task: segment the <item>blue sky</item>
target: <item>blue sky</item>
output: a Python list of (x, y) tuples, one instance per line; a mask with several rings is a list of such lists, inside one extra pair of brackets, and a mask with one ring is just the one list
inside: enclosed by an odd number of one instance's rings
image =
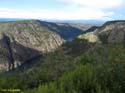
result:
[(60, 20), (117, 20), (119, 19), (124, 20), (125, 18), (125, 0), (1, 0), (0, 3), (0, 18), (25, 18), (42, 19), (48, 19), (55, 20), (53, 19)]

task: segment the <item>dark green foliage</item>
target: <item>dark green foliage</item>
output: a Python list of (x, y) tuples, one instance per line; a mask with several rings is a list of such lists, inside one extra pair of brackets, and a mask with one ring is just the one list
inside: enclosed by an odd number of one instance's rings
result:
[[(67, 44), (61, 48), (57, 51), (49, 54), (43, 59), (41, 60), (37, 60), (35, 65), (31, 68), (27, 69), (22, 72), (20, 72), (13, 74), (8, 77), (3, 76), (3, 79), (1, 76), (0, 81), (0, 87), (3, 88), (20, 88), (25, 91), (23, 92), (26, 93), (124, 93), (125, 91), (125, 49), (124, 44), (102, 44), (104, 45), (98, 44), (94, 44), (89, 45), (89, 43), (87, 42), (82, 43), (78, 42), (80, 43), (73, 43)], [(82, 50), (82, 46), (84, 49), (84, 44), (88, 44), (89, 47), (86, 48), (86, 52)], [(76, 49), (79, 51), (75, 51), (76, 47), (77, 48), (80, 47), (80, 49)], [(93, 47), (90, 48), (91, 45), (94, 47), (92, 48)], [(69, 49), (71, 48), (70, 52), (69, 53)]]
[[(19, 88), (24, 89), (37, 87), (39, 84), (43, 84), (48, 82), (56, 80), (65, 72), (71, 71), (75, 66), (75, 65), (72, 60), (74, 60), (69, 56), (67, 56), (62, 53), (58, 52), (54, 52), (56, 53), (51, 53), (47, 55), (47, 57), (43, 59), (43, 58), (36, 61), (36, 65), (35, 63), (32, 68), (26, 69), (22, 70), (22, 67), (21, 70), (21, 71), (17, 69), (16, 71), (11, 74), (9, 73), (6, 74), (2, 77), (0, 77), (0, 87), (3, 88)], [(8, 81), (9, 83), (7, 86)]]
[(76, 67), (74, 70), (64, 74), (60, 79), (51, 83), (47, 83), (43, 85), (40, 85), (38, 89), (31, 90), (24, 92), (27, 93), (32, 93), (33, 90), (34, 92), (35, 93), (124, 93), (125, 89), (125, 74), (124, 76), (125, 70), (125, 61), (124, 63), (125, 57), (125, 49), (123, 44), (110, 44), (108, 45), (97, 45), (92, 49), (91, 49), (84, 54), (76, 58), (75, 59)]
[(99, 84), (97, 79), (96, 76), (95, 70), (92, 65), (88, 64), (84, 65), (77, 66), (75, 70), (67, 74), (63, 75), (63, 77), (62, 77), (57, 81), (56, 82), (47, 84), (41, 86), (40, 85), (38, 89), (35, 89), (31, 91), (31, 90), (26, 91), (25, 93), (32, 93), (34, 90), (34, 93), (108, 93), (108, 90), (102, 88), (100, 84)]
[(87, 51), (95, 45), (95, 43), (90, 43), (86, 40), (80, 39), (76, 39), (72, 42), (68, 42), (64, 44), (61, 48), (63, 47), (63, 50), (61, 50), (66, 52), (66, 54), (76, 57), (77, 56), (79, 56)]
[(103, 44), (108, 44), (108, 35), (104, 34), (100, 34), (99, 37), (99, 38)]

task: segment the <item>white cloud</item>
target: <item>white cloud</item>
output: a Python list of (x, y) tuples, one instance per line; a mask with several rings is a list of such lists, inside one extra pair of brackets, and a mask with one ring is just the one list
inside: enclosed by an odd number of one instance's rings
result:
[(74, 20), (83, 19), (87, 20), (88, 19), (101, 19), (103, 20), (104, 18), (108, 18), (107, 16), (113, 15), (115, 13), (111, 12), (104, 12), (98, 9), (94, 10), (96, 9), (86, 8), (79, 8), (79, 10), (75, 9), (77, 10), (66, 10), (68, 11), (60, 10), (61, 11), (43, 9), (43, 10), (32, 11), (24, 10), (14, 9), (0, 8), (0, 18), (27, 18), (42, 19), (54, 19), (69, 20)]
[(113, 8), (113, 9), (121, 6), (124, 0), (92, 0), (94, 1), (90, 0), (56, 0), (62, 3), (66, 3), (67, 4), (63, 7), (65, 7), (64, 9), (60, 8), (62, 9), (47, 9), (33, 10), (35, 11), (31, 10), (27, 10), (13, 9), (4, 8), (0, 8), (0, 17), (3, 18), (25, 18), (42, 19), (52, 19), (69, 20), (80, 20), (78, 19), (87, 20), (95, 19), (102, 20), (108, 20), (112, 19), (112, 16), (116, 14), (115, 13), (111, 8)]
[(78, 5), (86, 7), (96, 8), (103, 9), (111, 8), (121, 6), (123, 4), (123, 0), (57, 0), (57, 1), (71, 5)]

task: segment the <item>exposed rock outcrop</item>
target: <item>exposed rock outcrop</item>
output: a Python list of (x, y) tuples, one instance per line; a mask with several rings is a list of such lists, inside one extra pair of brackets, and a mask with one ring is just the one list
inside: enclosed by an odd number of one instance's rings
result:
[(52, 31), (46, 27), (40, 24), (42, 23), (38, 21), (29, 20), (31, 21), (24, 21), (12, 22), (8, 22), (0, 23), (0, 69), (13, 69), (13, 68), (18, 66), (22, 64), (28, 60), (29, 60), (45, 53), (47, 53), (53, 51), (57, 48), (62, 44), (64, 43), (64, 39), (63, 39), (56, 33)]
[(93, 40), (95, 41), (93, 42), (97, 42), (110, 43), (124, 43), (125, 41), (125, 21), (121, 20), (117, 21), (112, 21), (106, 22), (103, 26), (99, 27), (95, 30), (86, 34), (80, 35), (79, 38), (81, 38), (89, 40), (94, 36)]
[(106, 42), (109, 43), (123, 43), (125, 40), (125, 21), (110, 21), (106, 23), (103, 25), (103, 26), (96, 30), (96, 34), (100, 37), (101, 40)]

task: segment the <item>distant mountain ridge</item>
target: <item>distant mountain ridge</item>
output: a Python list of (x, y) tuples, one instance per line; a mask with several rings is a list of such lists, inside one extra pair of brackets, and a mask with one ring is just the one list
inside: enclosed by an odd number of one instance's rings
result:
[(101, 20), (103, 21), (97, 20), (58, 20), (54, 19), (56, 20), (49, 19), (51, 20), (47, 19), (33, 19), (19, 18), (0, 18), (0, 21), (4, 22), (5, 21), (13, 21), (26, 20), (38, 20), (50, 22), (55, 23), (66, 23), (73, 24), (71, 23), (76, 24), (90, 24), (101, 25), (105, 23), (106, 21)]
[(18, 21), (25, 20), (27, 19), (19, 18), (0, 18), (0, 22), (4, 22), (13, 21)]

